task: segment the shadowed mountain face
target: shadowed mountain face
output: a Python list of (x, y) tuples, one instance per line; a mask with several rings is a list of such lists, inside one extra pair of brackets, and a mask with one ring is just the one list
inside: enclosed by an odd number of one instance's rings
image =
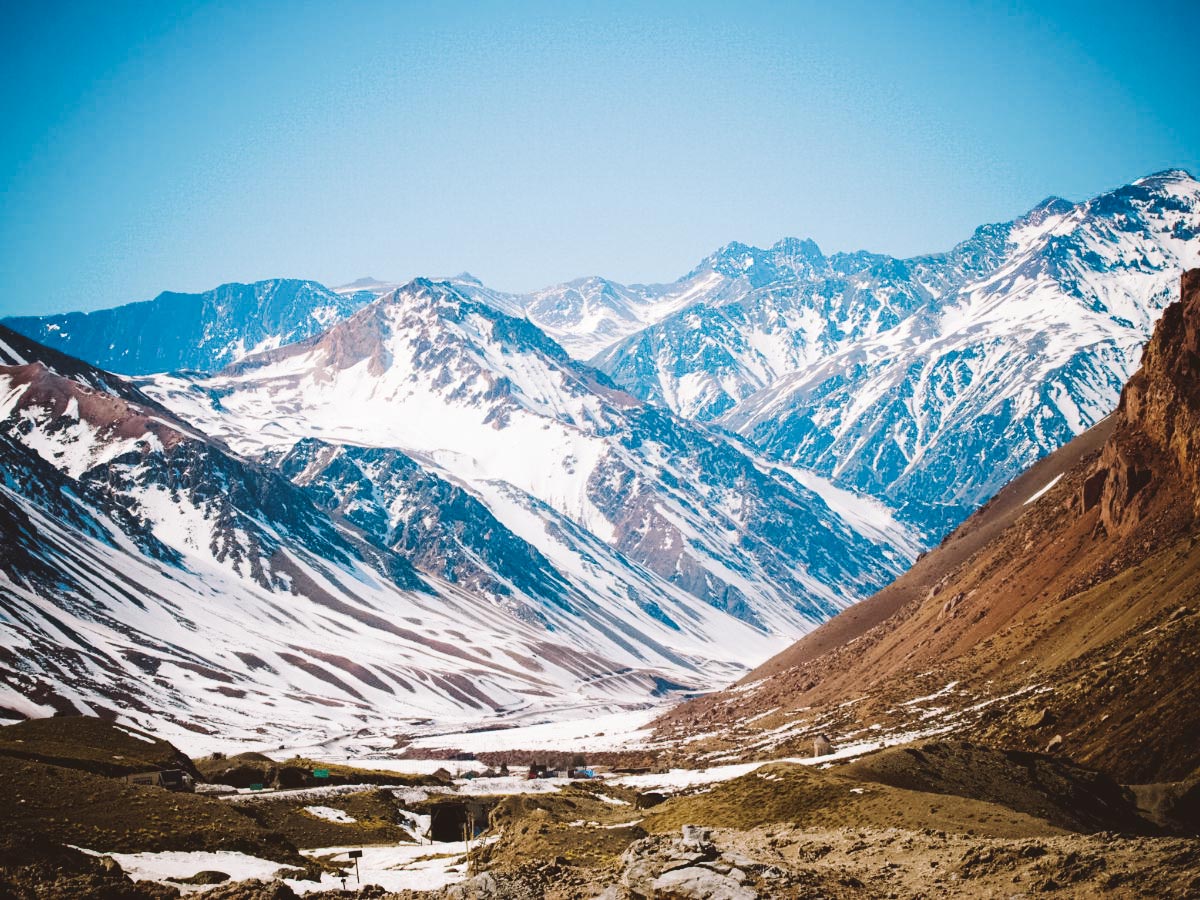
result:
[(132, 375), (183, 369), (214, 370), (254, 351), (276, 347), (309, 337), (343, 318), (373, 299), (371, 292), (334, 293), (316, 282), (291, 279), (278, 279), (250, 284), (227, 284), (201, 294), (165, 292), (152, 300), (89, 313), (70, 313), (41, 317), (15, 317), (4, 320), (5, 325), (47, 346), (111, 371)]
[(1187, 778), (1200, 766), (1200, 687), (1195, 676), (1200, 659), (1200, 487), (1195, 456), (1200, 435), (1200, 269), (1182, 277), (1182, 301), (1168, 308), (1112, 416), (1017, 479), (889, 588), (831, 621), (747, 676), (735, 689), (685, 705), (661, 721), (660, 733), (671, 738), (719, 729), (727, 746), (787, 751), (809, 744), (817, 729), (846, 740), (875, 731), (902, 735), (957, 731), (1001, 745), (1056, 749), (1129, 783)]

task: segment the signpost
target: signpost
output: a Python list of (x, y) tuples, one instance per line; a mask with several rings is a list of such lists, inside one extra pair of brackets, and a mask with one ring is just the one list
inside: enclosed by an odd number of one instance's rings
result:
[(359, 864), (358, 860), (362, 857), (363, 851), (361, 850), (352, 850), (348, 852), (348, 858), (355, 860), (356, 875), (356, 879), (359, 884), (361, 884), (361, 878), (359, 870)]
[(328, 769), (318, 768), (312, 770), (313, 777), (320, 779), (327, 779), (330, 777), (330, 773)]

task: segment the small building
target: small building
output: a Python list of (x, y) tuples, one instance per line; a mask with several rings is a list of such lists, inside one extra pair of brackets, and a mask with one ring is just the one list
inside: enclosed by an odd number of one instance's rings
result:
[(430, 817), (429, 836), (432, 841), (441, 842), (453, 842), (462, 841), (466, 837), (475, 837), (488, 828), (490, 810), (494, 804), (480, 799), (469, 798), (461, 800), (446, 800), (435, 802), (428, 807)]
[(813, 741), (813, 758), (831, 755), (834, 751), (834, 745), (825, 734), (818, 734)]
[(139, 785), (160, 787), (169, 791), (182, 792), (195, 792), (195, 782), (191, 775), (183, 770), (173, 769), (142, 773), (137, 773), (125, 776), (124, 780), (128, 783)]
[(664, 793), (648, 791), (639, 793), (635, 796), (635, 809), (640, 810), (649, 809), (659, 805), (665, 802), (667, 797)]

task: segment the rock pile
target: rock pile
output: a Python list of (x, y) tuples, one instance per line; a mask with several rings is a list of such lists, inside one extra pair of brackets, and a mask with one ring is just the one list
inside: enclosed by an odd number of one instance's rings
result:
[(749, 879), (746, 869), (754, 863), (734, 853), (724, 854), (718, 850), (712, 839), (711, 830), (693, 825), (684, 825), (678, 838), (651, 836), (633, 843), (622, 857), (623, 870), (619, 885), (611, 887), (601, 895), (605, 900), (691, 900), (701, 898), (716, 900), (757, 900), (758, 892), (746, 884)]

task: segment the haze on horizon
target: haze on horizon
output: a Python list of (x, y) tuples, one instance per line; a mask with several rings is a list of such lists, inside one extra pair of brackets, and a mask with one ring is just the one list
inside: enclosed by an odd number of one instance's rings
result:
[(5, 214), (0, 219), (0, 315), (97, 308), (151, 297), (163, 290), (202, 290), (223, 282), (295, 275), (337, 285), (367, 274), (392, 279), (470, 271), (495, 288), (527, 290), (592, 273), (627, 281), (670, 281), (728, 240), (767, 245), (786, 235), (814, 238), (825, 251), (863, 249), (905, 255), (948, 249), (982, 222), (1010, 220), (1052, 193), (1078, 200), (1166, 167), (1200, 170), (1200, 125), (1188, 61), (1200, 7), (1182, 2), (1149, 4), (1134, 17), (1123, 4), (927, 3), (913, 7), (754, 3), (735, 10), (715, 4), (491, 5), (358, 4), (353, 6), (191, 3), (11, 8), (1, 37), (5, 133), (0, 142)]

